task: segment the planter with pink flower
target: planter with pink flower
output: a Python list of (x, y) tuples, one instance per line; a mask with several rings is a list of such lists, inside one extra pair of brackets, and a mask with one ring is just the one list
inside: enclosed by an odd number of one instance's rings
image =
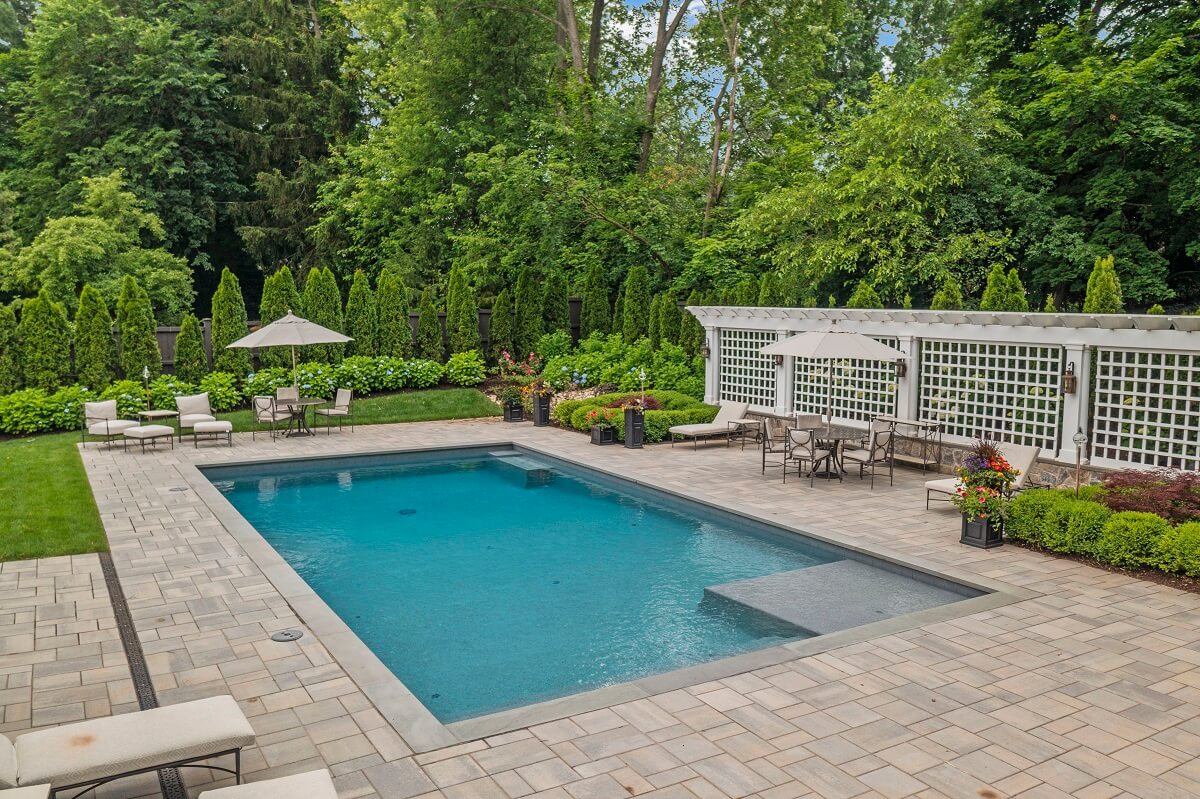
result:
[(591, 443), (597, 445), (612, 445), (617, 443), (617, 410), (610, 408), (595, 408), (587, 412), (587, 419), (590, 426)]
[(1003, 530), (1013, 484), (1020, 471), (1010, 465), (994, 442), (979, 439), (964, 458), (959, 470), (960, 483), (951, 500), (962, 513), (961, 543), (981, 548), (993, 548), (1003, 544)]

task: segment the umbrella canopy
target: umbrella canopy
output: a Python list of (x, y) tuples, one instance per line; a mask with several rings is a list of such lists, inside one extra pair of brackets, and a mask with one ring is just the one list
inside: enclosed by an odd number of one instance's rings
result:
[(297, 383), (297, 363), (295, 347), (319, 344), (332, 344), (350, 342), (352, 338), (296, 316), (289, 310), (284, 317), (261, 328), (228, 345), (227, 348), (259, 348), (275, 346), (291, 346), (293, 369), (293, 384)]
[(883, 361), (893, 361), (907, 356), (903, 352), (869, 337), (857, 333), (827, 330), (806, 332), (765, 346), (759, 351), (766, 355), (781, 355), (812, 359), (834, 360), (847, 359)]

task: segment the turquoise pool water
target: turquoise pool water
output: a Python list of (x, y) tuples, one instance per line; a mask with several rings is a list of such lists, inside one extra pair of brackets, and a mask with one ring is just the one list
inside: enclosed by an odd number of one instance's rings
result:
[(443, 722), (455, 721), (683, 667), (807, 636), (802, 630), (702, 598), (706, 586), (834, 561), (838, 555), (792, 537), (656, 493), (537, 458), (552, 471), (528, 471), (529, 462), (476, 451), (437, 455), (393, 456), (209, 469), (205, 473), (239, 511), (424, 704)]

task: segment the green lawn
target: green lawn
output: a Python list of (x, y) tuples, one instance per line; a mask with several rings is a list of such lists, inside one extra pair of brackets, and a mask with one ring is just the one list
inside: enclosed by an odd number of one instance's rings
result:
[[(108, 549), (106, 539), (77, 449), (79, 433), (60, 433), (0, 441), (0, 560), (13, 560), (92, 552)], [(499, 415), (500, 409), (477, 390), (464, 388), (414, 391), (362, 399), (353, 404), (356, 425), (468, 418)], [(248, 431), (253, 427), (250, 411), (238, 411), (218, 416), (233, 421), (236, 431)]]

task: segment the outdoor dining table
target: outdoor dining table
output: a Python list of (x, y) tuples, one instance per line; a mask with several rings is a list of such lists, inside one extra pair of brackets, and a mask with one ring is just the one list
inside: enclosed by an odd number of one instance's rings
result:
[(313, 434), (311, 427), (307, 424), (307, 408), (325, 404), (326, 400), (320, 398), (302, 397), (298, 399), (282, 401), (279, 404), (287, 408), (291, 416), (289, 427), (286, 437), (308, 436)]
[[(823, 479), (840, 479), (840, 474), (844, 471), (841, 458), (842, 442), (863, 439), (863, 431), (853, 427), (838, 425), (830, 425), (823, 428), (817, 428), (814, 432), (817, 439), (823, 446), (827, 446), (831, 451), (831, 455), (826, 461), (826, 466), (823, 473), (817, 473), (816, 477)], [(836, 472), (830, 469), (835, 466)]]

